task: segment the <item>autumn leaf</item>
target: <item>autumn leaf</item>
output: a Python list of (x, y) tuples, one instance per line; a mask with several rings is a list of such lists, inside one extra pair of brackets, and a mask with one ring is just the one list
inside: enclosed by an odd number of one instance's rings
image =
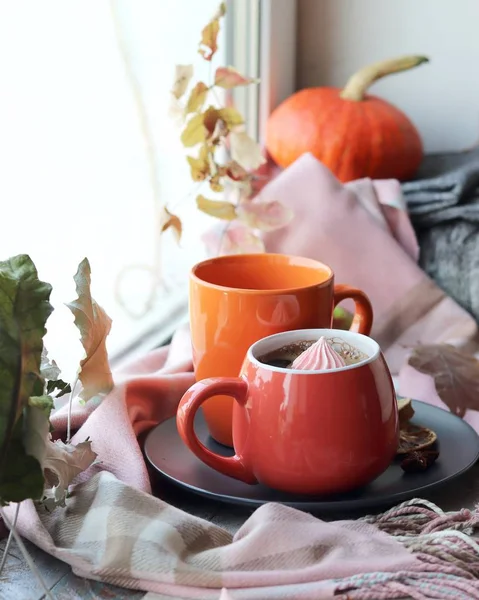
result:
[(88, 468), (95, 461), (97, 454), (92, 450), (90, 441), (86, 440), (75, 445), (71, 444), (66, 444), (59, 440), (54, 442), (50, 440), (46, 443), (45, 455), (43, 464), (45, 477), (46, 487), (42, 502), (47, 509), (50, 510), (57, 506), (65, 506), (65, 501), (69, 486), (75, 477)]
[(239, 219), (249, 227), (266, 232), (274, 231), (287, 225), (293, 218), (294, 214), (292, 210), (277, 201), (264, 201), (260, 199), (241, 203), (236, 210)]
[(196, 112), (202, 108), (207, 96), (209, 90), (208, 86), (204, 83), (200, 81), (194, 87), (191, 91), (188, 100), (185, 111), (187, 115), (188, 113)]
[(231, 132), (229, 137), (231, 148), (231, 156), (240, 166), (247, 170), (254, 170), (266, 162), (266, 161), (262, 155), (260, 146), (249, 136), (244, 132)]
[(176, 236), (178, 243), (181, 239), (182, 231), (182, 224), (180, 219), (177, 215), (171, 214), (165, 206), (164, 210), (166, 218), (165, 222), (162, 226), (161, 231), (162, 233), (172, 228)]
[(204, 181), (210, 173), (209, 149), (206, 143), (200, 149), (198, 158), (196, 158), (189, 156), (186, 157), (191, 169), (191, 176), (194, 182), (199, 182)]
[(41, 353), (40, 371), (41, 375), (46, 379), (51, 380), (58, 379), (61, 371), (57, 364), (53, 359), (51, 362), (48, 356), (48, 352), (44, 346)]
[(107, 393), (113, 388), (113, 381), (106, 348), (106, 339), (110, 331), (112, 322), (104, 310), (92, 298), (90, 289), (91, 279), (91, 269), (86, 257), (79, 265), (74, 280), (76, 284), (77, 299), (67, 304), (74, 315), (74, 321), (81, 334), (81, 341), (85, 351), (85, 357), (80, 361), (79, 378), (83, 386), (80, 396), (85, 402), (100, 393)]
[(244, 76), (232, 67), (218, 67), (216, 71), (215, 76), (214, 85), (221, 87), (225, 89), (231, 89), (239, 86), (243, 86), (248, 85), (254, 83), (258, 83), (259, 80)]
[(220, 176), (217, 174), (210, 178), (209, 183), (211, 190), (218, 193), (224, 191), (224, 187), (221, 183), (220, 180)]
[(224, 166), (224, 175), (228, 176), (231, 179), (235, 181), (241, 181), (249, 178), (248, 172), (235, 161), (231, 161)]
[(58, 389), (58, 393), (54, 397), (59, 398), (67, 393), (71, 392), (71, 386), (60, 378), (61, 371), (57, 364), (54, 360), (50, 361), (46, 348), (44, 347), (42, 351), (41, 357), (40, 370), (41, 374), (46, 381), (46, 390), (47, 394), (51, 394)]
[(185, 92), (191, 79), (193, 75), (193, 67), (190, 63), (190, 65), (176, 65), (175, 78), (172, 90), (171, 91), (172, 95), (177, 99), (181, 98)]
[(176, 128), (181, 128), (185, 121), (185, 109), (181, 102), (171, 93), (170, 96), (170, 100), (168, 108), (168, 116)]
[(196, 114), (189, 120), (186, 126), (181, 135), (181, 141), (185, 147), (191, 147), (203, 142), (206, 140), (207, 130), (204, 123), (204, 114)]
[(221, 2), (215, 14), (214, 18), (216, 19), (220, 19), (220, 18), (225, 16), (226, 12), (226, 2)]
[(238, 254), (261, 253), (265, 252), (264, 244), (260, 237), (248, 227), (239, 221), (236, 221), (230, 225), (227, 230), (223, 233), (220, 246), (220, 254)]
[(224, 201), (216, 201), (206, 198), (202, 195), (198, 195), (196, 200), (198, 209), (203, 212), (211, 216), (224, 220), (234, 220), (236, 217), (236, 207), (231, 203)]
[(479, 360), (449, 344), (431, 344), (429, 345), (421, 345), (413, 349), (412, 353), (408, 360), (409, 365), (418, 371), (433, 377), (437, 393), (442, 400), (454, 414), (463, 417), (467, 410), (479, 410)]
[(220, 116), (221, 111), (210, 105), (203, 114), (203, 123), (207, 131), (207, 139), (211, 144), (216, 145), (225, 137), (226, 137), (229, 131), (225, 121)]
[(209, 106), (203, 114), (203, 123), (207, 131), (210, 136), (213, 134), (217, 121), (219, 117), (219, 110), (212, 106)]
[(217, 116), (225, 122), (227, 126), (231, 129), (236, 126), (242, 125), (244, 123), (244, 119), (240, 113), (236, 109), (232, 107), (228, 107), (221, 109), (217, 110)]
[(203, 29), (201, 33), (201, 40), (199, 46), (198, 52), (205, 60), (210, 61), (218, 49), (217, 43), (217, 39), (220, 27), (219, 19), (224, 16), (226, 10), (225, 3), (221, 3), (217, 12), (213, 18)]

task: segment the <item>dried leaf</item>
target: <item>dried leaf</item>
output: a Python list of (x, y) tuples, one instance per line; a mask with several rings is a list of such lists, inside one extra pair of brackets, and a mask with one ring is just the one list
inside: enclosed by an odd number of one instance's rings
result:
[(216, 18), (218, 19), (226, 15), (226, 2), (221, 2), (215, 14), (214, 18)]
[(254, 170), (266, 162), (262, 155), (260, 146), (250, 137), (244, 132), (231, 132), (229, 138), (231, 146), (231, 156), (240, 166), (247, 170)]
[(258, 83), (259, 80), (244, 76), (240, 74), (237, 70), (232, 67), (218, 67), (215, 74), (215, 79), (214, 84), (225, 89), (231, 89), (239, 86), (243, 86), (248, 85), (254, 83)]
[(85, 351), (85, 356), (80, 363), (79, 379), (84, 387), (80, 396), (85, 402), (100, 393), (107, 393), (113, 388), (113, 381), (106, 348), (106, 340), (111, 328), (111, 320), (103, 309), (92, 298), (90, 289), (91, 279), (91, 269), (86, 257), (79, 265), (74, 280), (76, 284), (77, 299), (67, 305), (75, 316), (74, 322), (81, 334), (81, 341)]
[(236, 207), (231, 203), (223, 201), (216, 201), (208, 199), (201, 195), (198, 195), (196, 200), (198, 209), (211, 216), (224, 220), (230, 221), (236, 219)]
[(200, 149), (198, 159), (187, 155), (187, 160), (190, 166), (191, 172), (191, 176), (194, 182), (199, 182), (203, 181), (210, 175), (210, 170), (209, 149), (206, 143)]
[(203, 123), (210, 137), (213, 133), (217, 122), (219, 117), (219, 112), (214, 106), (209, 106), (203, 114)]
[(219, 119), (215, 122), (215, 127), (210, 137), (210, 141), (213, 145), (217, 145), (227, 136), (229, 132), (228, 128), (223, 120)]
[(207, 130), (204, 123), (204, 114), (195, 114), (188, 122), (181, 135), (181, 141), (185, 147), (191, 147), (206, 141)]
[(229, 131), (226, 122), (221, 117), (221, 111), (210, 105), (207, 110), (203, 114), (203, 123), (207, 131), (207, 139), (211, 144), (216, 145), (225, 137), (227, 136)]
[(55, 398), (59, 398), (66, 394), (71, 392), (71, 385), (61, 379), (57, 379), (55, 380), (51, 380), (47, 381), (47, 386), (46, 388), (47, 394), (52, 394), (58, 389), (58, 393), (55, 394)]
[(185, 110), (181, 102), (171, 93), (170, 96), (170, 101), (168, 109), (168, 116), (172, 121), (176, 128), (182, 127), (184, 123), (185, 119)]
[(185, 110), (187, 114), (194, 112), (196, 112), (202, 108), (205, 101), (207, 97), (209, 89), (207, 85), (200, 81), (195, 86), (191, 91), (188, 100)]
[(244, 123), (244, 119), (240, 113), (236, 109), (232, 107), (226, 107), (228, 108), (219, 109), (217, 112), (217, 116), (225, 122), (227, 126), (231, 129)]
[(211, 190), (218, 193), (223, 191), (225, 189), (224, 188), (220, 181), (220, 176), (217, 174), (210, 178), (209, 182)]
[(231, 161), (225, 165), (224, 170), (224, 174), (234, 181), (241, 181), (249, 178), (248, 172), (235, 161)]
[(217, 43), (217, 39), (220, 27), (219, 22), (219, 17), (214, 17), (203, 29), (201, 35), (201, 40), (199, 46), (198, 52), (205, 60), (210, 61), (218, 49)]
[(264, 244), (260, 237), (254, 233), (251, 229), (239, 221), (236, 221), (231, 224), (222, 236), (220, 247), (220, 254), (238, 254), (261, 253), (265, 252)]
[(176, 99), (181, 98), (185, 92), (191, 79), (193, 75), (193, 65), (176, 65), (175, 78), (173, 86), (171, 92)]
[(166, 231), (171, 228), (175, 233), (178, 243), (181, 239), (182, 231), (182, 224), (180, 219), (177, 215), (171, 214), (165, 206), (164, 210), (166, 218), (165, 222), (162, 226), (161, 231), (162, 233)]
[(87, 440), (76, 445), (70, 444), (66, 444), (59, 440), (55, 441), (48, 440), (46, 447), (45, 459), (43, 464), (46, 484), (50, 489), (46, 489), (44, 493), (43, 503), (48, 510), (52, 510), (55, 506), (64, 506), (68, 488), (74, 478), (89, 467), (95, 460), (97, 455), (91, 448), (91, 442)]
[(44, 346), (41, 355), (40, 372), (43, 377), (48, 380), (54, 380), (59, 378), (61, 371), (57, 364), (54, 360), (50, 361), (48, 357), (48, 352)]
[(46, 390), (47, 394), (52, 394), (55, 390), (59, 390), (59, 393), (54, 396), (59, 398), (67, 393), (71, 392), (71, 385), (59, 378), (61, 371), (60, 369), (54, 360), (50, 361), (48, 357), (48, 353), (45, 346), (42, 351), (40, 369), (41, 374), (46, 381)]
[(286, 226), (293, 218), (294, 214), (292, 210), (277, 201), (264, 201), (260, 199), (241, 203), (237, 208), (237, 212), (238, 218), (248, 226), (254, 229), (258, 229), (265, 232), (269, 232)]
[(418, 371), (433, 377), (437, 393), (441, 399), (455, 415), (463, 417), (467, 410), (479, 410), (479, 361), (472, 356), (461, 351), (451, 345), (445, 344), (418, 345), (413, 351), (408, 361), (409, 365)]

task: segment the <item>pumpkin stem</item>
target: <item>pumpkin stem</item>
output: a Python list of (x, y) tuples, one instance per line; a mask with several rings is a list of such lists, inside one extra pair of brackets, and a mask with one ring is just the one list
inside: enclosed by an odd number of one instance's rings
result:
[(382, 61), (364, 67), (350, 77), (350, 78), (339, 96), (343, 99), (354, 101), (362, 101), (369, 86), (377, 80), (387, 75), (411, 69), (429, 61), (428, 57), (422, 56), (405, 56), (399, 58)]

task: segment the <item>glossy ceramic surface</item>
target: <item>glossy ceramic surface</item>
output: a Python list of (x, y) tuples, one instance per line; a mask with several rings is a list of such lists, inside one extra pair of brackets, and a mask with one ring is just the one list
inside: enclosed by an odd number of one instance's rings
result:
[[(298, 329), (331, 327), (333, 307), (348, 297), (355, 301), (355, 316), (352, 329), (369, 335), (372, 324), (372, 311), (370, 302), (362, 291), (343, 285), (334, 285), (333, 271), (322, 263), (305, 258), (274, 254), (256, 254), (219, 257), (200, 263), (193, 268), (190, 278), (190, 319), (195, 371), (197, 380), (221, 376), (229, 377), (238, 376), (248, 348), (259, 339), (281, 332)], [(213, 437), (223, 444), (232, 445), (232, 417), (233, 403), (230, 397), (217, 395), (204, 404), (203, 409), (208, 426)]]
[[(224, 475), (204, 464), (184, 445), (178, 433), (175, 418), (167, 420), (152, 430), (147, 437), (144, 448), (147, 459), (161, 476), (188, 491), (225, 503), (256, 507), (269, 502), (281, 503), (303, 510), (324, 513), (337, 513), (343, 518), (345, 511), (356, 510), (369, 510), (390, 505), (416, 497), (423, 497), (440, 486), (452, 481), (472, 467), (479, 458), (479, 437), (465, 421), (447, 411), (415, 400), (413, 406), (415, 413), (412, 423), (433, 429), (438, 435), (439, 458), (433, 466), (424, 473), (405, 474), (400, 467), (399, 460), (393, 460), (387, 470), (368, 485), (350, 492), (336, 495), (316, 497), (293, 495), (271, 489), (263, 485), (249, 485)], [(203, 415), (199, 411), (195, 420), (195, 431), (200, 441), (213, 452), (231, 456), (234, 450), (218, 444), (210, 437)]]
[[(177, 414), (178, 431), (184, 442), (205, 464), (225, 474), (251, 484), (259, 482), (274, 489), (301, 494), (326, 494), (347, 491), (364, 485), (376, 477), (387, 468), (395, 454), (398, 441), (398, 417), (393, 382), (385, 361), (376, 342), (360, 334), (335, 330), (306, 330), (283, 333), (261, 340), (249, 349), (239, 377), (206, 379), (193, 385), (180, 402)], [(355, 365), (324, 371), (305, 371), (279, 368), (260, 363), (257, 358), (284, 345), (303, 340), (316, 340), (323, 335), (340, 338), (363, 351), (369, 358)], [(233, 414), (233, 436), (235, 456), (227, 458), (212, 453), (198, 441), (193, 428), (195, 413), (205, 400), (215, 394), (228, 394), (236, 399)]]

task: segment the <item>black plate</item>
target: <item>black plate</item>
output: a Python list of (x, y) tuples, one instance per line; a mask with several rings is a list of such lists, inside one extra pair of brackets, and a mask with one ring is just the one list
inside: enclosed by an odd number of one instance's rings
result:
[[(152, 466), (171, 481), (200, 495), (229, 503), (252, 506), (259, 506), (268, 502), (277, 502), (308, 511), (330, 511), (363, 509), (393, 504), (422, 494), (457, 477), (472, 467), (479, 457), (479, 436), (465, 421), (447, 411), (415, 400), (413, 404), (415, 413), (412, 423), (427, 427), (437, 432), (440, 455), (436, 463), (425, 472), (418, 474), (405, 474), (399, 466), (399, 461), (394, 461), (386, 471), (367, 486), (351, 492), (325, 497), (299, 496), (273, 490), (263, 485), (249, 485), (221, 474), (202, 463), (183, 443), (178, 434), (174, 417), (162, 423), (149, 433), (145, 442), (145, 454)], [(210, 449), (225, 456), (230, 456), (234, 451), (216, 443), (210, 438), (200, 410), (195, 420), (195, 429), (200, 440)]]

